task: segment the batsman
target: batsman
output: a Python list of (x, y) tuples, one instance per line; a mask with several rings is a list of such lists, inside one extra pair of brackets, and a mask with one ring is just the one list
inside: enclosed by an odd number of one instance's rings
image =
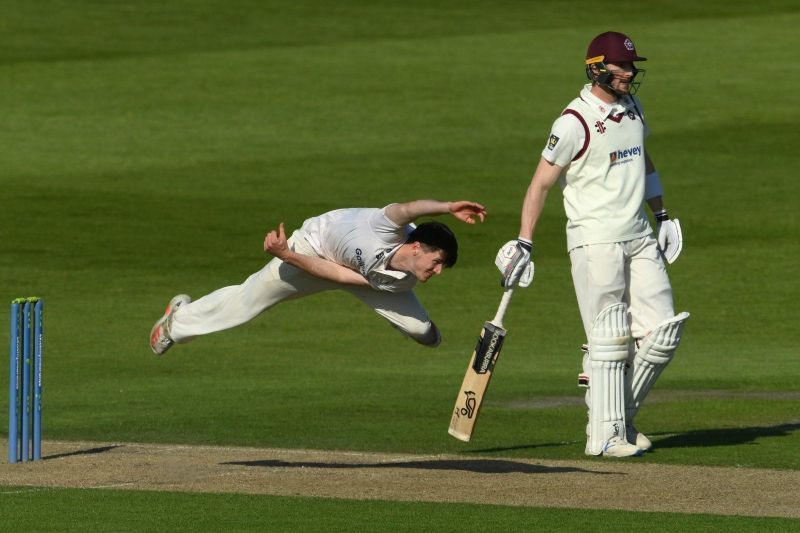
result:
[[(675, 262), (683, 248), (680, 222), (666, 214), (660, 177), (644, 145), (649, 130), (640, 100), (634, 96), (644, 72), (634, 64), (647, 59), (638, 55), (632, 39), (620, 32), (604, 32), (590, 42), (584, 65), (589, 82), (555, 121), (523, 201), (519, 237), (503, 246), (496, 259), (504, 287), (529, 286), (533, 277), (533, 236), (549, 190), (558, 181), (567, 218), (566, 233), (574, 287), (586, 336), (579, 385), (586, 387), (588, 414), (585, 454), (619, 457), (638, 456), (652, 447), (652, 441), (636, 428), (634, 421), (647, 395), (677, 350), (688, 313), (675, 314), (671, 287), (666, 265)], [(644, 206), (653, 212), (657, 230), (652, 231)]]

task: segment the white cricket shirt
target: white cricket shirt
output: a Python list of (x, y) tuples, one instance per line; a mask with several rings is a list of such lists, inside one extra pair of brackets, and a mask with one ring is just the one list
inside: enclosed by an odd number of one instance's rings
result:
[(568, 251), (583, 245), (626, 241), (649, 234), (651, 230), (644, 210), (645, 174), (644, 140), (648, 133), (639, 101), (631, 95), (613, 104), (605, 103), (591, 93), (591, 85), (587, 84), (576, 99), (571, 102), (553, 125), (547, 144), (541, 154), (550, 163), (564, 167), (559, 183), (562, 189), (564, 206), (568, 221), (566, 227)]
[(416, 277), (408, 272), (389, 269), (388, 264), (390, 259), (400, 246), (405, 243), (414, 226), (410, 225), (400, 226), (388, 219), (385, 214), (385, 208), (350, 208), (331, 211), (305, 221), (298, 232), (309, 244), (318, 256), (355, 270), (364, 276), (375, 290), (393, 292), (407, 291), (413, 289), (417, 281)]

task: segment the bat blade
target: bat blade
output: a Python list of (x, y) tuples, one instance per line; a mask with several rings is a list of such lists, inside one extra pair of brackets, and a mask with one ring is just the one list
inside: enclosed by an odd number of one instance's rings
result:
[(486, 392), (506, 334), (506, 330), (490, 322), (486, 322), (482, 330), (475, 349), (473, 353), (457, 397), (448, 432), (452, 436), (467, 443), (471, 439)]

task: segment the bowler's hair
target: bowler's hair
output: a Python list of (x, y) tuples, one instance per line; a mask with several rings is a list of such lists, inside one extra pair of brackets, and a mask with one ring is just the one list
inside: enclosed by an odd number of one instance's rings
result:
[(458, 254), (458, 244), (455, 236), (448, 226), (442, 223), (434, 221), (430, 221), (418, 225), (408, 236), (407, 243), (419, 242), (429, 248), (442, 250), (444, 253), (444, 263), (446, 267), (451, 267), (456, 263)]

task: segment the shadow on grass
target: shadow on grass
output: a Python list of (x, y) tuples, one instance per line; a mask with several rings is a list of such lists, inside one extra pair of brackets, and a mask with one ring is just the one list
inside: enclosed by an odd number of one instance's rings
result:
[(571, 467), (551, 467), (505, 460), (465, 460), (426, 460), (380, 463), (290, 462), (278, 460), (236, 461), (221, 463), (227, 465), (236, 465), (262, 467), (302, 468), (345, 469), (371, 468), (376, 469), (389, 469), (400, 468), (430, 470), (451, 470), (493, 474), (513, 473), (534, 474), (549, 474), (579, 472), (606, 475), (619, 473), (613, 472), (603, 472)]
[[(752, 443), (759, 438), (768, 437), (786, 437), (800, 428), (800, 423), (791, 423), (772, 426), (699, 430), (695, 430), (677, 434), (673, 433), (665, 434), (670, 435), (660, 439), (654, 439), (654, 447), (661, 448), (700, 447), (733, 446)], [(655, 433), (654, 437), (659, 436)]]
[[(665, 432), (648, 434), (653, 440), (655, 449), (671, 448), (694, 447), (736, 446), (743, 444), (752, 443), (759, 438), (770, 437), (786, 437), (800, 428), (800, 423), (787, 423), (774, 426), (696, 430), (689, 431), (682, 433)], [(530, 450), (549, 447), (576, 445), (578, 441), (558, 443), (547, 443), (476, 449), (464, 453), (496, 453), (523, 450)]]
[(43, 457), (44, 460), (48, 460), (61, 458), (66, 457), (82, 455), (93, 455), (103, 453), (114, 449), (123, 446), (121, 445), (107, 445), (109, 446), (104, 446), (70, 452), (63, 453), (59, 454), (47, 455)]

